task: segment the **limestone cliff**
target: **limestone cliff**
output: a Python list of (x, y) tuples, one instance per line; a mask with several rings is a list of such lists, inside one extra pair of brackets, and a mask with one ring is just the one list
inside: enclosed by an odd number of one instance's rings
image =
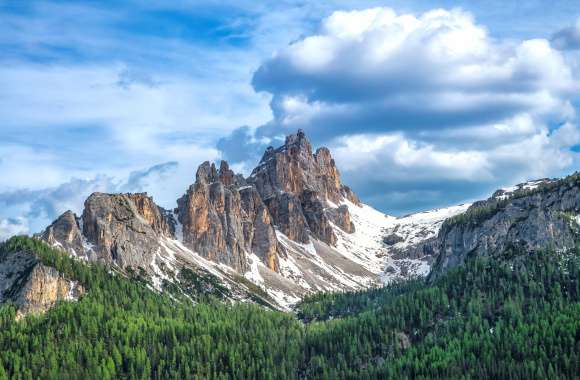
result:
[(243, 273), (247, 270), (246, 250), (247, 246), (244, 235), (241, 198), (232, 174), (224, 161), (218, 173), (215, 165), (205, 161), (197, 170), (195, 184), (190, 187), (185, 195), (178, 200), (178, 218), (183, 227), (183, 240), (184, 244), (210, 260), (225, 264)]
[(148, 270), (156, 252), (159, 248), (159, 237), (164, 236), (172, 236), (172, 227), (163, 215), (159, 207), (145, 194), (114, 194), (94, 193), (86, 201), (82, 217), (83, 225), (83, 234), (90, 246), (89, 256), (93, 259), (110, 263), (114, 263), (123, 268), (130, 267), (134, 269), (141, 268)]
[(41, 264), (33, 254), (27, 252), (20, 251), (3, 254), (0, 258), (0, 303), (12, 302), (18, 309), (17, 318), (21, 318), (30, 313), (37, 314), (46, 312), (59, 301), (78, 299), (84, 292), (84, 288), (78, 282), (66, 278), (54, 268)]
[(166, 282), (179, 283), (181, 269), (207, 271), (223, 280), (241, 283), (247, 280), (271, 290), (271, 295), (284, 298), (283, 303), (292, 302), (305, 292), (327, 289), (357, 289), (377, 280), (376, 265), (362, 266), (351, 262), (345, 244), (345, 236), (354, 234), (356, 230), (351, 215), (351, 210), (365, 212), (353, 191), (341, 183), (340, 174), (328, 148), (319, 148), (314, 154), (310, 143), (302, 131), (287, 137), (285, 144), (277, 149), (269, 148), (248, 179), (235, 173), (224, 160), (217, 166), (209, 162), (201, 163), (195, 175), (195, 181), (177, 201), (177, 207), (170, 212), (156, 205), (147, 194), (114, 194), (94, 193), (86, 200), (81, 218), (69, 211), (61, 216), (39, 236), (54, 247), (63, 249), (76, 257), (91, 261), (99, 261), (126, 269), (142, 270), (149, 275), (155, 288), (162, 289)]
[(433, 270), (433, 277), (462, 263), (470, 256), (494, 256), (510, 250), (517, 252), (529, 252), (542, 249), (550, 249), (564, 251), (575, 248), (580, 241), (580, 175), (576, 174), (560, 180), (535, 185), (535, 188), (522, 188), (510, 194), (501, 191), (500, 197), (495, 196), (485, 201), (476, 202), (463, 214), (446, 221), (440, 230), (437, 240), (437, 247), (440, 252)]
[(57, 246), (69, 252), (74, 256), (79, 257), (86, 257), (83, 241), (83, 236), (79, 225), (80, 219), (71, 211), (67, 211), (58, 218), (41, 234), (40, 238), (53, 246)]
[(260, 196), (252, 186), (247, 186), (242, 176), (233, 173), (226, 162), (222, 161), (218, 171), (213, 163), (205, 162), (198, 169), (195, 182), (183, 197), (178, 200), (178, 219), (183, 227), (183, 240), (184, 244), (208, 259), (225, 264), (242, 273), (248, 270), (247, 257), (248, 253), (255, 253), (271, 270), (278, 270), (277, 255), (280, 251), (276, 239), (270, 216)]
[(331, 220), (336, 221), (335, 225), (350, 233), (355, 229), (349, 222), (348, 207), (339, 212), (329, 211), (346, 199), (359, 206), (359, 200), (349, 188), (341, 184), (339, 172), (328, 148), (320, 148), (313, 154), (311, 145), (302, 130), (295, 134), (290, 135), (285, 139), (285, 144), (277, 149), (269, 147), (264, 154), (259, 164), (248, 179), (248, 183), (254, 185), (269, 209), (275, 225), (290, 239), (304, 243), (309, 241), (309, 233), (329, 245), (335, 245), (337, 239), (330, 224)]

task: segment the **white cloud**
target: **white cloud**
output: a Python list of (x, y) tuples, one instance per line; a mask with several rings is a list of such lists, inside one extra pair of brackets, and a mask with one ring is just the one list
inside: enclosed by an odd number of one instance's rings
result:
[[(420, 189), (433, 193), (440, 191), (448, 186), (440, 183), (454, 183), (458, 189), (479, 184), (493, 184), (497, 187), (551, 175), (573, 167), (578, 161), (578, 154), (571, 152), (569, 148), (580, 143), (580, 130), (572, 124), (565, 124), (550, 133), (546, 127), (537, 128), (528, 120), (514, 119), (510, 125), (487, 126), (495, 129), (492, 144), (460, 144), (458, 148), (456, 143), (442, 144), (421, 142), (405, 137), (401, 133), (383, 134), (367, 134), (342, 137), (334, 140), (330, 145), (338, 165), (342, 170), (344, 179), (354, 185), (355, 189), (361, 189), (371, 198), (379, 198), (382, 192), (387, 197), (395, 188), (400, 192), (416, 192)], [(486, 196), (485, 192), (481, 191), (471, 196)], [(463, 200), (470, 200), (470, 195), (465, 193)], [(478, 138), (476, 134), (462, 138)], [(439, 194), (441, 203), (445, 197)]]
[[(423, 205), (422, 193), (428, 198), (431, 206), (484, 196), (496, 187), (538, 177), (560, 175), (572, 170), (578, 162), (578, 154), (571, 149), (580, 142), (574, 99), (580, 88), (576, 66), (571, 58), (553, 47), (550, 41), (541, 38), (522, 40), (492, 38), (486, 27), (476, 22), (472, 15), (459, 9), (449, 10), (438, 9), (419, 14), (398, 14), (390, 8), (372, 8), (367, 10), (334, 12), (324, 20), (317, 31), (279, 50), (258, 69), (253, 78), (254, 89), (271, 94), (274, 119), (257, 129), (255, 135), (232, 134), (228, 140), (248, 141), (248, 145), (238, 144), (240, 152), (257, 145), (249, 140), (264, 137), (273, 137), (302, 128), (317, 144), (329, 145), (346, 180), (371, 201), (389, 212), (389, 207), (417, 209), (413, 202)], [(406, 203), (402, 206), (393, 203), (404, 198)]]
[(0, 219), (0, 242), (4, 241), (12, 236), (19, 235), (24, 235), (28, 233), (28, 228), (27, 224), (26, 219), (21, 217), (15, 218)]
[(551, 47), (547, 40), (535, 39), (514, 43), (492, 39), (485, 28), (475, 23), (471, 14), (458, 10), (433, 10), (418, 16), (408, 14), (398, 15), (390, 8), (375, 8), (361, 11), (336, 12), (324, 20), (318, 34), (304, 38), (279, 51), (256, 72), (253, 83), (257, 90), (272, 93), (274, 112), (280, 124), (287, 128), (308, 127), (314, 135), (335, 136), (343, 134), (393, 130), (439, 128), (480, 124), (512, 117), (523, 112), (536, 116), (549, 116), (562, 119), (572, 116), (574, 112), (567, 97), (580, 88), (562, 54)]
[[(37, 65), (4, 66), (0, 70), (0, 95), (4, 100), (0, 106), (1, 120), (5, 125), (13, 125), (32, 129), (50, 125), (54, 128), (64, 128), (73, 125), (89, 125), (95, 128), (104, 128), (109, 130), (120, 144), (128, 148), (142, 150), (154, 144), (154, 139), (175, 133), (188, 133), (194, 130), (202, 136), (218, 135), (230, 130), (235, 125), (258, 123), (265, 121), (269, 113), (247, 112), (247, 104), (234, 106), (231, 99), (254, 96), (250, 86), (243, 83), (232, 83), (227, 87), (216, 89), (212, 79), (190, 78), (161, 73), (147, 80), (127, 79), (128, 67), (123, 64), (101, 66), (76, 66), (60, 65), (49, 67)], [(257, 99), (252, 106), (259, 108), (261, 102)]]

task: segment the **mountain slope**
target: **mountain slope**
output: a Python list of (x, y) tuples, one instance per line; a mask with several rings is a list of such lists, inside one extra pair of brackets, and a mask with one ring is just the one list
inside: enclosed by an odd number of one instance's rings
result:
[(510, 192), (503, 191), (497, 192), (488, 200), (474, 203), (465, 213), (446, 220), (441, 229), (436, 243), (441, 253), (436, 262), (433, 271), (434, 276), (461, 264), (470, 256), (493, 256), (510, 251), (517, 253), (521, 251), (529, 252), (545, 249), (550, 249), (560, 252), (566, 252), (574, 249), (580, 242), (580, 174), (576, 173), (560, 180), (538, 181), (525, 185), (519, 185)]
[(375, 379), (430, 378), (460, 379), (469, 378), (504, 379), (572, 379), (578, 377), (580, 358), (580, 251), (574, 250), (565, 255), (554, 252), (527, 252), (509, 261), (487, 257), (468, 258), (462, 266), (453, 268), (430, 283), (419, 280), (390, 285), (384, 288), (354, 293), (322, 294), (307, 298), (299, 307), (299, 315), (308, 325), (305, 341), (306, 353), (301, 369), (305, 378)]
[[(144, 271), (160, 291), (166, 282), (181, 287), (182, 271), (207, 272), (229, 289), (233, 300), (245, 300), (258, 290), (261, 301), (285, 309), (297, 302), (306, 294), (314, 292), (364, 289), (397, 279), (427, 274), (435, 252), (428, 244), (445, 218), (464, 211), (462, 206), (400, 218), (385, 215), (362, 203), (350, 188), (341, 182), (340, 174), (328, 149), (320, 148), (315, 151), (302, 131), (288, 136), (281, 148), (267, 148), (260, 162), (248, 178), (233, 172), (224, 160), (218, 167), (206, 161), (198, 168), (195, 181), (178, 201), (174, 211), (161, 209), (147, 194), (92, 194), (86, 201), (82, 216), (78, 217), (69, 211), (60, 217), (39, 236), (54, 247), (63, 249), (73, 256), (85, 260), (102, 262), (123, 270)], [(404, 241), (391, 245), (384, 243), (387, 234), (400, 234)]]
[(576, 250), (565, 255), (552, 252), (524, 254), (509, 262), (488, 257), (468, 259), (463, 266), (451, 269), (432, 283), (419, 279), (355, 293), (320, 294), (308, 297), (299, 307), (302, 324), (289, 314), (269, 311), (251, 304), (226, 305), (209, 297), (193, 304), (183, 295), (151, 291), (146, 278), (135, 273), (129, 278), (110, 271), (106, 266), (72, 259), (39, 241), (26, 238), (15, 238), (0, 246), (0, 255), (22, 252), (35, 256), (39, 262), (82, 284), (87, 291), (77, 302), (59, 302), (43, 316), (30, 316), (18, 322), (14, 318), (17, 310), (11, 305), (0, 306), (0, 378), (69, 378), (104, 379), (181, 378), (204, 379), (315, 379), (456, 378), (537, 379), (574, 378), (579, 373), (580, 295), (580, 254)]

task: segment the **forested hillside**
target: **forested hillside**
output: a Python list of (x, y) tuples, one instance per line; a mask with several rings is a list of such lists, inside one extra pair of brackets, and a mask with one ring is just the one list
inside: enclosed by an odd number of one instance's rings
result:
[(87, 293), (77, 302), (62, 302), (43, 316), (29, 316), (17, 323), (14, 306), (0, 307), (0, 379), (66, 378), (193, 379), (256, 379), (493, 378), (515, 379), (574, 378), (580, 375), (580, 255), (576, 251), (565, 255), (549, 252), (520, 255), (511, 251), (502, 258), (468, 260), (465, 266), (453, 269), (430, 284), (416, 280), (358, 293), (328, 294), (308, 297), (297, 309), (298, 317), (252, 305), (229, 305), (201, 295), (194, 305), (186, 295), (153, 292), (138, 274), (128, 278), (99, 265), (76, 261), (38, 241), (26, 238), (13, 238), (1, 246), (0, 255), (17, 250), (34, 251), (44, 263), (81, 282)]

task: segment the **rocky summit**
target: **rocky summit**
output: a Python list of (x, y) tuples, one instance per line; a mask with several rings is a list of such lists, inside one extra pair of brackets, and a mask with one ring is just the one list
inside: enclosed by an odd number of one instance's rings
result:
[(559, 181), (543, 180), (497, 191), (489, 200), (419, 213), (397, 218), (384, 214), (361, 202), (355, 193), (341, 181), (340, 173), (329, 149), (322, 147), (314, 151), (304, 132), (299, 130), (296, 134), (288, 135), (283, 146), (267, 148), (258, 164), (247, 178), (234, 172), (224, 160), (218, 165), (206, 161), (197, 168), (194, 182), (177, 201), (174, 211), (160, 208), (148, 194), (93, 194), (86, 200), (84, 210), (80, 217), (68, 210), (37, 237), (81, 260), (102, 262), (122, 271), (137, 272), (149, 277), (159, 291), (170, 285), (185, 287), (188, 270), (211, 278), (222, 286), (230, 300), (257, 299), (276, 308), (288, 309), (306, 294), (315, 292), (364, 289), (397, 279), (428, 275), (433, 267), (440, 272), (463, 262), (470, 253), (485, 254), (520, 245), (530, 248), (552, 247), (567, 249), (577, 243), (577, 218), (579, 203), (577, 184), (564, 185)]
[[(353, 191), (342, 183), (335, 161), (327, 148), (314, 149), (302, 130), (287, 137), (284, 145), (277, 148), (269, 147), (259, 163), (248, 178), (233, 172), (224, 160), (218, 166), (206, 161), (198, 167), (194, 182), (177, 201), (175, 210), (166, 210), (156, 205), (148, 194), (92, 194), (86, 201), (81, 217), (68, 210), (38, 236), (53, 246), (67, 251), (70, 255), (85, 260), (102, 262), (123, 270), (140, 271), (149, 275), (160, 289), (168, 282), (178, 282), (182, 270), (204, 270), (228, 285), (239, 300), (250, 291), (246, 286), (248, 281), (262, 290), (270, 303), (284, 308), (299, 300), (304, 294), (315, 291), (357, 289), (379, 284), (384, 276), (386, 249), (382, 242), (383, 228), (394, 220), (361, 203)], [(408, 269), (391, 271), (394, 276), (406, 276), (410, 267), (424, 272), (421, 260), (415, 263), (391, 263), (390, 267), (403, 267)]]

